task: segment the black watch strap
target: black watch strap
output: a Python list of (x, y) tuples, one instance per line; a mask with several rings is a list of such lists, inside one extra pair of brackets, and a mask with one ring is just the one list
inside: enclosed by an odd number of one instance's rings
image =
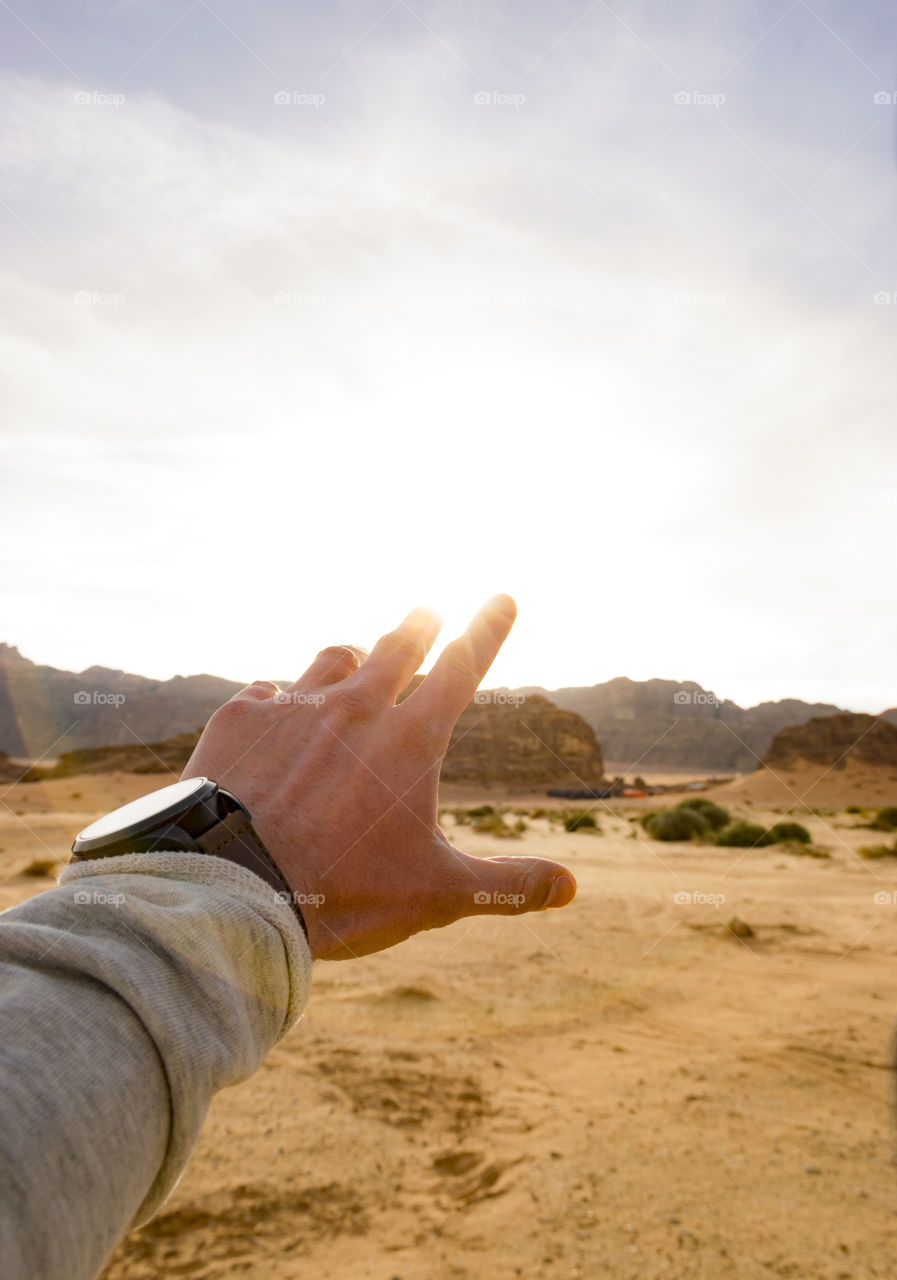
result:
[(247, 814), (237, 807), (200, 835), (194, 837), (195, 843), (203, 853), (226, 859), (257, 874), (291, 905), (307, 937), (307, 928), (294, 894), (252, 827)]

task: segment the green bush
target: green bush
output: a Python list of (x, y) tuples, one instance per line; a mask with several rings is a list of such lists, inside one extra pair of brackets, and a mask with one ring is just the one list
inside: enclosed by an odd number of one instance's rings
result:
[(867, 859), (872, 859), (893, 856), (897, 856), (897, 840), (893, 846), (884, 846), (886, 845), (861, 847), (859, 851), (860, 856)]
[(477, 807), (471, 808), (467, 811), (468, 815), (471, 819), (475, 819), (485, 817), (495, 813), (494, 807), (488, 804), (484, 804)]
[(652, 839), (663, 841), (686, 841), (705, 836), (711, 828), (703, 816), (693, 809), (677, 808), (652, 812), (643, 818), (643, 826)]
[(480, 815), (473, 820), (473, 829), (478, 832), (490, 834), (500, 838), (520, 838), (520, 832), (507, 825), (503, 816), (497, 812), (491, 811)]
[(875, 818), (870, 825), (872, 829), (884, 831), (888, 831), (897, 830), (897, 806), (887, 806), (878, 810)]
[(723, 808), (712, 801), (705, 798), (693, 798), (680, 803), (676, 808), (697, 811), (705, 820), (710, 828), (714, 830), (720, 830), (730, 822), (730, 814)]
[(851, 804), (846, 807), (845, 812), (849, 814), (862, 814), (864, 811), (862, 807), (855, 804)]
[(521, 834), (528, 829), (528, 825), (526, 821), (523, 817), (517, 819), (514, 825), (514, 831)]
[(28, 876), (37, 877), (51, 877), (55, 873), (56, 861), (51, 859), (35, 859), (23, 868), (23, 874)]
[(597, 823), (592, 814), (587, 811), (577, 811), (564, 814), (563, 819), (564, 827), (567, 832), (572, 832), (584, 829), (593, 830), (597, 830)]
[(804, 844), (809, 844), (811, 838), (809, 833), (805, 827), (798, 823), (789, 821), (774, 824), (769, 831), (770, 840), (773, 844), (788, 841), (798, 841)]
[(715, 843), (720, 846), (747, 847), (761, 847), (771, 843), (770, 833), (760, 825), (742, 820), (736, 820), (718, 832), (715, 838)]

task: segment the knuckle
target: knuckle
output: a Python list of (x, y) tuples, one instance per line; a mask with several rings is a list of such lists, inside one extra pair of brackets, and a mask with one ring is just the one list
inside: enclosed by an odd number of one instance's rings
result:
[(380, 642), (383, 652), (390, 657), (404, 658), (415, 661), (418, 665), (423, 661), (427, 651), (423, 641), (400, 630), (396, 630), (383, 636)]
[(475, 667), (474, 657), (469, 646), (463, 638), (459, 638), (449, 643), (444, 649), (440, 659), (445, 665), (453, 676), (479, 679)]
[(317, 661), (331, 662), (335, 665), (339, 664), (357, 667), (361, 661), (359, 651), (348, 645), (332, 645), (324, 648), (317, 655)]
[(364, 719), (370, 715), (374, 706), (374, 700), (370, 691), (361, 685), (352, 684), (339, 687), (331, 699), (333, 707), (347, 719)]
[(208, 723), (217, 727), (231, 727), (241, 723), (250, 715), (255, 704), (255, 699), (242, 698), (239, 694), (218, 708), (212, 715)]

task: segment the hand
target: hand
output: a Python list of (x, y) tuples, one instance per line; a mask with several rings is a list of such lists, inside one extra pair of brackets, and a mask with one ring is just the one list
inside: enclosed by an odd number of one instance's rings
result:
[(205, 775), (232, 792), (250, 812), (254, 828), (296, 895), (306, 923), (312, 958), (345, 959), (390, 947), (417, 932), (477, 914), (516, 914), (569, 904), (577, 889), (572, 875), (561, 863), (530, 857), (475, 858), (454, 848), (436, 822), (439, 770), (453, 729), (509, 632), (517, 610), (509, 596), (499, 596), (485, 604), (462, 636), (448, 644), (429, 674), (407, 699), (395, 704), (430, 649), (441, 627), (438, 617), (424, 608), (413, 611), (395, 631), (382, 637), (369, 655), (351, 646), (335, 646), (322, 651), (302, 677), (282, 692), (272, 682), (257, 682), (239, 692), (211, 717), (182, 776)]

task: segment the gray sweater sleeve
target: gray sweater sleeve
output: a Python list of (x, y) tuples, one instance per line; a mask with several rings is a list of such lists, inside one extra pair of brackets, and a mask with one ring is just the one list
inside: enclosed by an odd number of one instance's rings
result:
[(4, 1280), (92, 1280), (124, 1232), (154, 1214), (179, 1179), (215, 1091), (249, 1077), (274, 1043), (298, 1020), (308, 996), (312, 966), (305, 938), (293, 912), (257, 875), (207, 854), (159, 853), (109, 858), (66, 867), (58, 887), (0, 914), (0, 1252)]

